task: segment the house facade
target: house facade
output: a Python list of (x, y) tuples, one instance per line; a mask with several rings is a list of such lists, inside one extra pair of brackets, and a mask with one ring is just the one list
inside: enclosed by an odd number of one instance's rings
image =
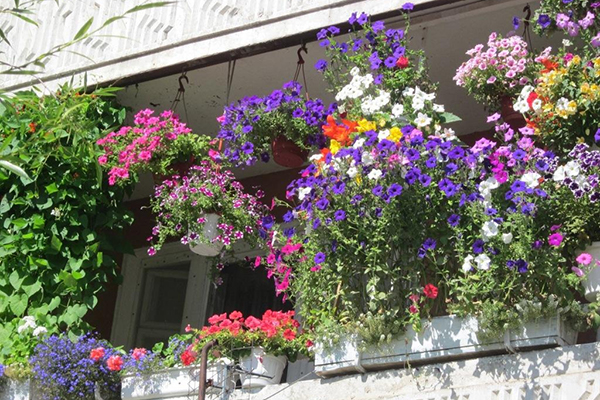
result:
[[(215, 135), (218, 129), (216, 118), (222, 114), (223, 106), (247, 95), (268, 93), (294, 77), (300, 53), (305, 66), (307, 92), (316, 97), (332, 100), (313, 65), (325, 54), (314, 37), (317, 31), (333, 24), (348, 29), (346, 22), (351, 13), (364, 11), (396, 28), (403, 25), (398, 2), (386, 0), (180, 0), (171, 5), (139, 12), (108, 26), (97, 35), (48, 60), (45, 70), (37, 76), (0, 75), (0, 88), (14, 92), (34, 85), (49, 91), (72, 79), (75, 84), (123, 86), (118, 101), (133, 109), (152, 108), (158, 110), (173, 108), (194, 131)], [(190, 326), (201, 327), (211, 314), (239, 310), (246, 314), (259, 314), (268, 309), (289, 309), (293, 306), (278, 299), (264, 271), (247, 269), (244, 259), (261, 255), (258, 250), (241, 246), (226, 266), (219, 286), (208, 275), (208, 261), (177, 242), (166, 245), (156, 256), (149, 256), (146, 238), (151, 235), (152, 217), (146, 207), (153, 187), (152, 175), (143, 176), (131, 197), (124, 200), (137, 217), (128, 234), (136, 254), (120, 255), (123, 284), (109, 284), (88, 321), (114, 344), (128, 348), (149, 347)], [(322, 380), (311, 371), (312, 364), (305, 361), (288, 368), (286, 384), (259, 390), (236, 390), (231, 398), (282, 399), (486, 399), (600, 399), (600, 347), (595, 342), (595, 332), (580, 335), (576, 344), (554, 349), (536, 350), (391, 370), (356, 373)], [(512, 30), (511, 17), (525, 15), (526, 0), (415, 0), (410, 31), (413, 46), (426, 50), (432, 80), (439, 82), (439, 102), (463, 119), (452, 128), (467, 141), (487, 133), (486, 112), (451, 81), (455, 71), (465, 58), (465, 52), (493, 31), (506, 33)], [(12, 33), (12, 49), (6, 53), (11, 62), (26, 60), (56, 44), (70, 40), (85, 20), (93, 16), (98, 23), (133, 6), (126, 0), (86, 2), (67, 0), (59, 2), (41, 2), (36, 13), (42, 24), (36, 29), (15, 18), (4, 20), (3, 31)], [(245, 187), (262, 187), (269, 204), (274, 197), (284, 199), (287, 184), (296, 176), (299, 170), (286, 169), (271, 162), (234, 171)], [(534, 37), (533, 45), (540, 49), (552, 43)], [(306, 44), (307, 54), (298, 52)]]

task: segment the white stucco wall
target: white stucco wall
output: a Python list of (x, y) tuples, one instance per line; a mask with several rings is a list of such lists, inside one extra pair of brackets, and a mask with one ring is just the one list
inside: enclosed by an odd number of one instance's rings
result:
[(287, 384), (267, 387), (253, 392), (238, 390), (229, 399), (276, 400), (339, 400), (343, 399), (366, 400), (392, 399), (398, 400), (600, 400), (600, 344), (592, 343), (540, 351), (490, 357), (404, 369), (352, 375), (328, 379), (313, 379), (301, 381), (291, 385)]

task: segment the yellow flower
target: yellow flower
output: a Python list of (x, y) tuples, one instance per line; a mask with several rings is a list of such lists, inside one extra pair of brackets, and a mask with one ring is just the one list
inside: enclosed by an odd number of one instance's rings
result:
[(356, 182), (359, 186), (362, 182), (362, 178), (360, 176), (356, 176), (355, 179)]
[(565, 109), (568, 113), (572, 114), (576, 113), (577, 109), (577, 103), (573, 100), (572, 100), (568, 102), (566, 107)]
[(381, 127), (385, 127), (386, 123), (385, 119), (380, 119), (379, 122), (379, 126)]
[(390, 140), (397, 143), (403, 136), (402, 132), (401, 132), (400, 128), (396, 127), (394, 127), (390, 129), (389, 141)]
[(358, 121), (358, 127), (355, 129), (360, 133), (372, 130), (374, 131), (377, 130), (377, 126), (374, 121), (369, 121), (365, 119), (361, 119), (363, 120)]
[(332, 139), (330, 142), (330, 150), (332, 154), (336, 154), (340, 149), (341, 148), (341, 144), (335, 140)]
[(576, 65), (580, 64), (581, 60), (581, 57), (579, 55), (575, 55), (571, 61), (570, 65), (571, 64)]

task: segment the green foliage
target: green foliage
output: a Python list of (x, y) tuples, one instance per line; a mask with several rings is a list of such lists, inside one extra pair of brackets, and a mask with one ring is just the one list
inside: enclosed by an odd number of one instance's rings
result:
[(0, 362), (25, 362), (28, 351), (15, 340), (14, 332), (20, 318), (26, 315), (32, 316), (51, 331), (66, 329), (72, 334), (81, 332), (85, 325), (83, 318), (97, 303), (96, 294), (111, 280), (117, 278), (116, 265), (110, 253), (131, 251), (122, 237), (122, 231), (133, 219), (121, 203), (125, 190), (106, 186), (96, 159), (100, 152), (94, 142), (107, 131), (122, 123), (125, 115), (124, 109), (111, 99), (116, 89), (100, 89), (91, 94), (81, 94), (65, 86), (56, 95), (40, 97), (33, 91), (20, 93), (9, 102), (3, 102), (0, 118), (0, 156), (23, 166), (31, 178), (0, 171), (0, 348), (13, 347), (11, 352), (5, 351), (0, 352)]

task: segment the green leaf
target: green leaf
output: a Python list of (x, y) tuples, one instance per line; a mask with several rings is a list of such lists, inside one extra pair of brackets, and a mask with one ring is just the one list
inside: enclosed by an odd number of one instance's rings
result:
[(12, 45), (6, 36), (3, 30), (1, 28), (0, 31), (0, 38), (4, 41), (10, 46), (12, 47)]
[(22, 287), (22, 291), (29, 297), (31, 297), (41, 289), (41, 284), (38, 280), (28, 285), (24, 283), (23, 283)]
[(165, 1), (161, 2), (148, 3), (140, 5), (139, 5), (128, 10), (123, 14), (128, 14), (137, 12), (143, 10), (152, 8), (161, 7), (171, 4), (172, 4), (176, 3), (173, 1)]
[(461, 121), (462, 119), (456, 115), (448, 112), (445, 112), (441, 114), (440, 117), (442, 123), (449, 123)]
[(16, 270), (11, 273), (9, 277), (9, 281), (12, 287), (17, 291), (18, 291), (21, 286), (21, 284), (23, 280), (23, 278), (21, 278), (19, 274)]
[(23, 218), (18, 218), (20, 219), (13, 220), (12, 223), (15, 226), (20, 229), (21, 229), (27, 226), (28, 225), (28, 221), (27, 220)]
[(102, 28), (103, 28), (116, 21), (124, 18), (124, 16), (114, 16), (116, 17), (112, 17), (106, 20), (101, 27)]
[(73, 39), (75, 41), (81, 38), (86, 34), (93, 22), (93, 17), (91, 17), (79, 30), (76, 34)]
[(59, 238), (55, 235), (53, 235), (51, 239), (51, 248), (58, 252), (60, 251), (62, 247), (62, 243)]
[(38, 214), (34, 214), (32, 217), (33, 223), (33, 228), (36, 229), (41, 229), (43, 228), (45, 224), (45, 220), (42, 216)]
[(48, 185), (45, 187), (46, 191), (48, 194), (52, 194), (58, 191), (58, 189), (56, 183), (51, 183), (53, 184)]
[(61, 298), (59, 296), (55, 296), (48, 304), (48, 308), (49, 312), (50, 312), (56, 309), (60, 304), (60, 302)]
[(20, 295), (14, 295), (10, 297), (9, 304), (11, 309), (15, 315), (15, 316), (19, 317), (23, 315), (27, 307), (28, 301), (28, 297), (24, 294)]
[(38, 23), (31, 19), (21, 14), (23, 13), (12, 11), (9, 12), (9, 13), (14, 16), (30, 24), (32, 24), (36, 26), (37, 27), (39, 27)]

